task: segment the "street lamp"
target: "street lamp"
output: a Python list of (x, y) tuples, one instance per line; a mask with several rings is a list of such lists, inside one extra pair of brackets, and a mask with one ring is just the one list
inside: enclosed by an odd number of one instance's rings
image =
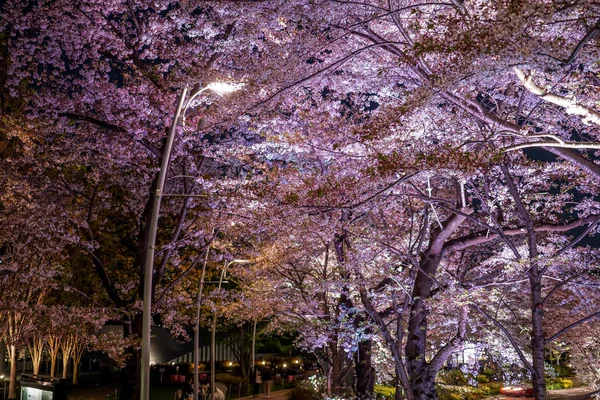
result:
[(184, 104), (187, 93), (187, 88), (184, 88), (180, 96), (176, 110), (162, 156), (160, 172), (158, 177), (149, 227), (148, 244), (146, 251), (144, 275), (144, 281), (142, 343), (140, 400), (149, 400), (150, 374), (150, 355), (151, 321), (152, 282), (154, 255), (158, 220), (161, 202), (163, 195), (163, 188), (169, 164), (172, 147), (181, 112), (183, 107), (185, 112), (189, 107), (192, 100), (199, 95), (207, 91), (212, 91), (218, 94), (222, 94), (235, 91), (240, 85), (232, 85), (220, 82), (215, 82), (210, 84), (203, 88), (193, 95), (184, 107)]
[(202, 295), (206, 266), (210, 249), (210, 246), (208, 246), (206, 251), (205, 258), (203, 264), (199, 287), (196, 300), (196, 307), (197, 305), (195, 322), (194, 341), (193, 361), (194, 365), (194, 400), (198, 400), (199, 385), (198, 376), (198, 369), (199, 359), (198, 355), (199, 347), (199, 330), (200, 310), (200, 306)]
[[(250, 373), (250, 380), (252, 383), (252, 380), (256, 378), (256, 367), (255, 360), (256, 356), (255, 349), (256, 333), (257, 323), (257, 319), (255, 318), (253, 322), (252, 346), (251, 350), (252, 354), (252, 361)], [(264, 365), (264, 360), (263, 363)]]
[[(215, 399), (215, 370), (216, 348), (216, 319), (217, 315), (215, 310), (213, 317), (212, 331), (211, 342), (211, 399)], [(235, 263), (242, 264), (246, 264), (250, 262), (247, 260), (233, 260), (228, 263), (224, 263), (219, 282), (218, 289), (220, 289), (225, 275), (226, 269), (231, 265)]]

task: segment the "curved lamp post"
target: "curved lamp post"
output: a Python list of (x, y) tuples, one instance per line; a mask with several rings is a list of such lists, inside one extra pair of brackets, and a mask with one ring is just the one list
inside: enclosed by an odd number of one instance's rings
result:
[(180, 96), (177, 107), (163, 152), (160, 171), (154, 196), (153, 206), (149, 226), (148, 246), (146, 250), (144, 277), (143, 317), (142, 338), (141, 382), (140, 391), (140, 400), (149, 400), (150, 374), (150, 352), (151, 330), (151, 317), (152, 285), (154, 254), (158, 220), (160, 210), (160, 206), (163, 195), (163, 188), (169, 164), (172, 147), (182, 109), (183, 109), (183, 121), (185, 121), (185, 113), (189, 107), (192, 100), (206, 91), (210, 91), (220, 94), (232, 92), (238, 89), (241, 85), (233, 85), (220, 82), (216, 82), (208, 85), (197, 92), (184, 104), (187, 93), (187, 88), (184, 88)]
[[(212, 331), (211, 338), (211, 399), (214, 399), (215, 394), (216, 390), (215, 379), (215, 371), (216, 349), (216, 320), (217, 316), (216, 311), (213, 317)], [(224, 264), (218, 285), (219, 290), (225, 276), (226, 270), (229, 266), (235, 263), (240, 264), (246, 264), (250, 262), (249, 260), (240, 260), (236, 259)], [(197, 344), (194, 350), (197, 351)]]

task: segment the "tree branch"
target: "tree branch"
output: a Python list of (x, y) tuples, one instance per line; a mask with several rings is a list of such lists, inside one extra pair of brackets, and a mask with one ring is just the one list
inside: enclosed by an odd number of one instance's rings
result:
[(567, 113), (584, 117), (582, 120), (585, 123), (593, 123), (600, 126), (600, 113), (599, 113), (592, 109), (582, 105), (574, 98), (569, 98), (550, 93), (535, 84), (532, 79), (533, 75), (531, 74), (525, 74), (519, 67), (513, 67), (513, 70), (518, 78), (526, 89), (546, 101), (564, 108)]
[(508, 331), (504, 326), (504, 325), (494, 318), (487, 313), (476, 304), (471, 302), (470, 307), (475, 309), (481, 313), (486, 319), (490, 321), (495, 325), (502, 331), (509, 341), (513, 347), (522, 363), (526, 366), (527, 369), (531, 371), (532, 367), (525, 357), (518, 344), (512, 335)]
[[(486, 235), (486, 232), (479, 232), (477, 234), (462, 238), (453, 240), (449, 242), (450, 244), (445, 247), (445, 252), (461, 250), (480, 244), (488, 243), (498, 238), (499, 234), (490, 234)], [(596, 216), (593, 216), (561, 225), (549, 225), (551, 224), (540, 225), (534, 228), (536, 232), (566, 232), (583, 225), (600, 222), (600, 217)], [(505, 236), (513, 236), (526, 234), (526, 229), (522, 228), (503, 230)]]
[(594, 26), (581, 40), (574, 49), (569, 57), (564, 63), (567, 65), (571, 64), (577, 56), (580, 51), (585, 43), (590, 40), (596, 37), (600, 28), (600, 18)]
[(596, 317), (600, 316), (600, 311), (598, 311), (583, 318), (577, 321), (562, 329), (550, 337), (544, 340), (547, 342), (555, 341), (558, 337), (581, 324), (586, 322)]

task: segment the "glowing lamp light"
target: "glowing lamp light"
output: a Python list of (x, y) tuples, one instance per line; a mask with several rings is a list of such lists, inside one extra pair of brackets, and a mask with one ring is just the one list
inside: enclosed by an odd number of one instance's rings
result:
[(287, 364), (284, 363), (283, 366), (283, 368), (287, 368)]
[(264, 361), (263, 360), (261, 364), (264, 365), (267, 363)]
[(232, 366), (233, 364), (233, 362), (229, 361), (228, 364), (228, 366)]
[(224, 94), (231, 93), (240, 89), (243, 85), (244, 84), (239, 83), (233, 84), (222, 82), (212, 82), (206, 86), (206, 88), (211, 90), (218, 94)]

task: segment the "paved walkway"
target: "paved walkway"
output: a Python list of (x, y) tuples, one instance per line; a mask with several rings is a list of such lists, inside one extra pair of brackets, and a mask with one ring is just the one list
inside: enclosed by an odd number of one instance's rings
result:
[[(589, 395), (592, 391), (588, 388), (582, 387), (584, 388), (580, 388), (557, 390), (552, 390), (548, 391), (550, 400), (578, 400), (591, 399), (591, 396)], [(534, 397), (515, 397), (499, 395), (493, 396), (486, 399), (493, 400), (512, 400), (516, 399), (525, 400), (534, 400)]]
[[(271, 395), (270, 399), (273, 400), (285, 400), (287, 394), (291, 391), (288, 389), (284, 390), (280, 390), (272, 392), (271, 391)], [(252, 396), (244, 397), (239, 399), (239, 400), (260, 399), (265, 399), (264, 395), (262, 394), (261, 393), (260, 397), (256, 398)]]

